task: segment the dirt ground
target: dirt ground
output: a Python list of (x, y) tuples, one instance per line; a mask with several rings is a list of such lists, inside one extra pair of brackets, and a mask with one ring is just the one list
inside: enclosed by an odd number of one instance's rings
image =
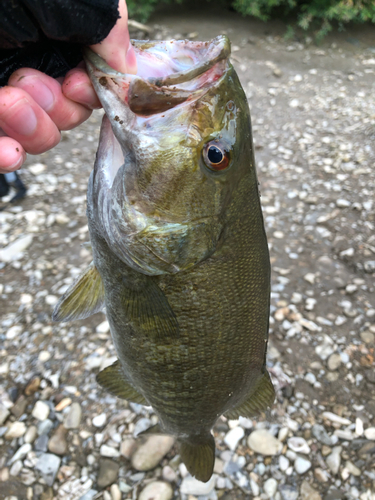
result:
[[(150, 21), (151, 37), (209, 39), (226, 32), (232, 43), (232, 60), (249, 101), (263, 208), (273, 268), (270, 341), (268, 364), (277, 388), (277, 401), (266, 422), (220, 420), (215, 430), (218, 450), (215, 480), (207, 491), (191, 483), (173, 448), (147, 472), (135, 467), (133, 433), (153, 422), (152, 412), (136, 405), (129, 406), (104, 393), (95, 383), (95, 374), (116, 358), (104, 315), (99, 314), (87, 320), (59, 325), (51, 323), (51, 313), (56, 300), (90, 260), (90, 252), (81, 244), (88, 240), (85, 212), (85, 194), (96, 151), (101, 115), (98, 111), (79, 128), (62, 134), (62, 142), (52, 151), (29, 159), (20, 174), (29, 189), (28, 196), (19, 204), (0, 211), (0, 249), (25, 236), (23, 252), (9, 262), (0, 262), (0, 498), (73, 499), (153, 498), (140, 490), (156, 479), (166, 485), (164, 499), (256, 499), (294, 500), (375, 499), (375, 142), (375, 28), (370, 26), (353, 27), (330, 35), (317, 47), (310, 36), (300, 32), (294, 39), (284, 40), (285, 26), (282, 22), (264, 23), (212, 8), (203, 12), (178, 10), (160, 13)], [(253, 449), (247, 438), (263, 427), (283, 445), (273, 457)], [(54, 455), (55, 470), (48, 474), (41, 464), (41, 455)], [(49, 443), (58, 430), (65, 448), (56, 450)], [(75, 428), (65, 424), (78, 408), (82, 413)], [(40, 401), (49, 408), (49, 415), (38, 415), (34, 405)], [(102, 425), (94, 425), (92, 418), (104, 414)], [(239, 441), (232, 444), (232, 430), (238, 428)], [(25, 438), (31, 427), (36, 427), (34, 439)]]

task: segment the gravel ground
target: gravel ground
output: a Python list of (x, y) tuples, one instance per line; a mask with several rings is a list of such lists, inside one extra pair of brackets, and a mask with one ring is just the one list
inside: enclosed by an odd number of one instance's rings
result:
[(277, 403), (264, 419), (231, 421), (221, 418), (214, 429), (217, 446), (215, 474), (206, 485), (189, 477), (170, 437), (156, 436), (135, 440), (133, 435), (155, 423), (155, 415), (147, 408), (118, 400), (102, 391), (95, 381), (95, 374), (116, 359), (105, 316), (100, 314), (82, 322), (52, 324), (51, 313), (55, 302), (92, 258), (83, 243), (88, 240), (85, 212), (85, 193), (96, 150), (101, 113), (97, 112), (79, 128), (63, 134), (61, 143), (51, 152), (29, 159), (21, 174), (29, 189), (26, 199), (0, 213), (0, 498), (15, 499), (116, 500), (128, 498), (144, 500), (245, 499), (304, 500), (375, 499), (375, 290), (375, 146), (375, 58), (374, 29), (366, 26), (328, 37), (319, 48), (308, 38), (285, 41), (282, 36), (285, 28), (278, 23), (263, 24), (228, 13), (212, 12), (161, 15), (151, 22), (156, 39), (190, 37), (204, 40), (226, 31), (233, 43), (233, 60), (250, 103), (263, 207), (273, 266), (270, 344), (268, 365), (277, 389)]

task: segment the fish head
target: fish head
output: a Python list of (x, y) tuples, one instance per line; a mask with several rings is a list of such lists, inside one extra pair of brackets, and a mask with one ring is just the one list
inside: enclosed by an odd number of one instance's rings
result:
[(133, 42), (138, 64), (138, 75), (124, 75), (113, 70), (93, 52), (86, 52), (86, 61), (90, 76), (106, 114), (103, 121), (96, 162), (89, 187), (88, 202), (89, 219), (94, 223), (112, 251), (123, 261), (134, 269), (150, 275), (174, 273), (186, 270), (212, 255), (217, 247), (225, 229), (226, 213), (236, 186), (249, 170), (252, 148), (247, 100), (234, 70), (229, 61), (230, 45), (227, 37), (221, 36), (209, 42), (172, 41), (158, 42)]

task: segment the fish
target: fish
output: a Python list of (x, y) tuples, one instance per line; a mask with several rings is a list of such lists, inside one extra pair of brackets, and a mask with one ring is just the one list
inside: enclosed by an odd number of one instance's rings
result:
[(93, 261), (57, 304), (53, 314), (55, 322), (82, 319), (105, 309), (118, 360), (97, 375), (97, 382), (110, 393), (129, 401), (152, 407), (159, 421), (149, 432), (174, 435), (178, 444), (180, 456), (191, 475), (206, 483), (211, 478), (215, 459), (215, 444), (212, 429), (221, 414), (230, 419), (256, 416), (273, 405), (275, 393), (266, 365), (270, 296), (270, 260), (260, 201), (248, 103), (237, 74), (230, 61), (230, 41), (225, 35), (206, 42), (178, 41), (132, 41), (138, 64), (138, 75), (122, 74), (112, 69), (96, 54), (87, 49), (84, 55), (89, 75), (105, 111), (102, 123), (96, 161), (88, 183), (87, 214)]

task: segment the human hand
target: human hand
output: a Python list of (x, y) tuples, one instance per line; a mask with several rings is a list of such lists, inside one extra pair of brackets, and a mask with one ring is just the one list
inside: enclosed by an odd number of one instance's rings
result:
[[(56, 146), (60, 140), (60, 131), (72, 129), (86, 120), (91, 114), (92, 110), (101, 106), (82, 63), (82, 65), (68, 72), (64, 79), (54, 79), (39, 71), (28, 68), (23, 68), (16, 71), (11, 75), (7, 86), (0, 88), (0, 173), (5, 173), (13, 171), (21, 167), (26, 158), (26, 153), (39, 154)], [(102, 57), (115, 69), (125, 73), (136, 73), (136, 62), (134, 50), (129, 42), (129, 35), (127, 23), (127, 10), (125, 0), (119, 0), (119, 12), (121, 16), (109, 34), (101, 43), (90, 47)]]

